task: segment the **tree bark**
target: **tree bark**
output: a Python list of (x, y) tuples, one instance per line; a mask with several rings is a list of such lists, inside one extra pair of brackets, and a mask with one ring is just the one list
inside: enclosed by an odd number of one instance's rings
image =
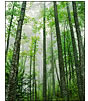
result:
[[(74, 80), (75, 78), (74, 73), (73, 62), (73, 58), (71, 50), (69, 49), (69, 45), (72, 46), (71, 44), (71, 40), (68, 39), (70, 39), (68, 29), (66, 25), (67, 35), (67, 42), (68, 52), (68, 56), (70, 56), (70, 61), (72, 69), (72, 79), (74, 84)], [(69, 61), (68, 62), (69, 64)]]
[(65, 77), (64, 66), (63, 56), (62, 51), (61, 39), (60, 32), (59, 24), (58, 17), (57, 6), (55, 1), (54, 4), (54, 10), (55, 20), (56, 32), (57, 40), (58, 54), (59, 67), (60, 71), (60, 79), (61, 83), (60, 81), (61, 85), (60, 83), (61, 87), (61, 92), (62, 94), (61, 93), (62, 97), (66, 100), (64, 101), (67, 101), (67, 96), (66, 83)]
[(35, 79), (35, 60), (36, 48), (36, 41), (35, 39), (34, 46), (34, 50), (33, 63), (33, 101), (35, 100), (37, 95), (36, 96), (36, 92)]
[(17, 81), (18, 71), (19, 59), (20, 47), (21, 35), (23, 22), (25, 13), (26, 4), (25, 0), (22, 4), (21, 12), (20, 19), (19, 19), (17, 28), (16, 37), (14, 45), (14, 48), (12, 60), (11, 69), (9, 81), (9, 86), (8, 97), (8, 101), (15, 101), (16, 99), (16, 93)]
[(73, 12), (75, 25), (77, 37), (78, 43), (79, 54), (80, 66), (79, 64), (81, 71), (81, 77), (82, 85), (83, 95), (85, 98), (85, 83), (84, 85), (85, 81), (84, 82), (85, 78), (85, 68), (84, 61), (85, 63), (84, 58), (84, 49), (82, 41), (81, 33), (79, 24), (77, 11), (76, 2), (73, 1), (72, 3), (73, 7)]
[(30, 101), (31, 101), (31, 73), (32, 61), (32, 56), (30, 56)]
[(46, 39), (45, 26), (45, 1), (44, 4), (44, 11), (43, 24), (43, 100), (46, 101), (46, 95), (47, 89), (46, 76)]
[[(55, 77), (54, 78), (53, 39), (52, 39), (52, 31), (51, 31), (51, 55), (52, 55), (51, 57), (52, 57), (52, 59), (51, 59), (51, 69), (52, 69), (52, 81), (53, 81), (53, 97), (55, 97)], [(52, 30), (52, 29), (51, 29)]]
[(66, 44), (66, 37), (65, 33), (66, 35), (65, 30), (65, 25), (64, 28), (64, 58), (65, 62), (66, 74), (66, 82), (68, 87), (68, 74), (67, 67), (66, 54), (66, 46), (65, 48)]
[(66, 23), (65, 21), (64, 30), (64, 57), (65, 63), (66, 75), (66, 79), (67, 91), (67, 97), (68, 101), (69, 101), (69, 97), (68, 88), (68, 75), (67, 64), (66, 51), (66, 36), (65, 29)]
[(79, 73), (81, 73), (79, 65), (78, 56), (76, 45), (74, 34), (72, 25), (70, 12), (68, 2), (67, 4), (67, 10), (69, 22), (70, 29), (72, 42), (73, 47), (73, 51), (75, 63), (76, 70), (77, 80), (78, 92), (80, 100), (83, 101), (83, 93), (82, 86), (81, 83), (82, 85), (81, 78), (81, 74)]

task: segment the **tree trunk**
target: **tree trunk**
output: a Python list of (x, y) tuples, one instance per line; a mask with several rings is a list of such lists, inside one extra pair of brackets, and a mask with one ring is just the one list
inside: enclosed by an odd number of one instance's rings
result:
[(48, 78), (48, 101), (49, 101), (50, 97), (50, 83)]
[(36, 48), (36, 41), (35, 39), (34, 46), (34, 50), (33, 63), (33, 101), (36, 99), (36, 94), (35, 81), (35, 60)]
[(67, 62), (66, 58), (67, 60), (66, 55), (66, 36), (65, 33), (66, 35), (65, 30), (66, 23), (64, 26), (64, 57), (65, 63), (66, 75), (66, 79), (67, 91), (67, 97), (68, 101), (69, 101), (69, 97), (68, 88), (68, 75), (67, 66)]
[(56, 72), (58, 83), (60, 87), (60, 82), (58, 72), (55, 59), (54, 58), (54, 63)]
[(66, 54), (66, 46), (65, 48), (66, 44), (66, 37), (65, 33), (66, 35), (65, 30), (65, 25), (64, 28), (64, 58), (65, 62), (66, 74), (66, 82), (68, 87), (68, 74), (67, 67)]
[[(85, 70), (84, 70), (85, 68), (84, 61), (85, 63), (84, 58), (84, 49), (82, 41), (81, 33), (79, 25), (78, 16), (77, 11), (76, 2), (73, 1), (72, 3), (73, 7), (73, 12), (75, 24), (76, 31), (78, 43), (79, 55), (80, 64), (81, 74), (82, 87), (83, 93), (83, 97), (86, 97), (85, 96), (85, 84), (83, 83), (85, 83), (84, 79), (85, 79), (84, 75), (85, 77)], [(82, 99), (84, 100), (86, 98)]]
[[(35, 77), (35, 101), (37, 100), (37, 88), (36, 79), (36, 75)], [(35, 49), (34, 54), (36, 54), (36, 44), (37, 42), (35, 40)], [(35, 74), (36, 74), (36, 73), (35, 72)]]
[(37, 98), (37, 88), (36, 77), (35, 78), (35, 101), (39, 100)]
[(15, 101), (16, 99), (16, 94), (17, 80), (18, 71), (19, 59), (20, 47), (21, 35), (23, 22), (25, 13), (26, 3), (27, 2), (23, 2), (22, 5), (21, 13), (20, 18), (18, 22), (17, 30), (16, 35), (15, 43), (14, 44), (14, 48), (12, 60), (11, 69), (9, 81), (9, 86), (8, 97), (8, 101)]
[(9, 42), (11, 29), (13, 17), (14, 7), (14, 3), (13, 5), (11, 17), (10, 23), (8, 31), (7, 44), (5, 51), (5, 62), (7, 57), (9, 46)]
[(69, 71), (68, 75), (69, 73), (69, 85), (71, 85), (71, 59), (70, 46), (70, 41), (69, 43), (70, 39), (67, 43), (68, 51), (68, 61)]
[(31, 101), (31, 73), (32, 61), (32, 56), (30, 56), (30, 101)]
[(44, 4), (44, 11), (43, 24), (43, 100), (46, 101), (46, 95), (47, 89), (46, 76), (46, 40), (45, 27), (45, 1)]
[[(69, 48), (69, 44), (71, 47), (71, 40), (68, 39), (70, 39), (68, 29), (66, 25), (67, 35), (67, 41), (68, 53), (68, 57), (70, 53), (70, 61), (72, 69), (72, 80), (74, 84), (74, 80), (75, 78), (74, 73), (73, 62), (73, 58), (71, 50)], [(69, 61), (68, 60), (68, 62), (69, 62)]]
[[(52, 31), (51, 31), (51, 54), (52, 56), (51, 57), (52, 57), (52, 59), (51, 59), (51, 69), (52, 69), (52, 81), (54, 82), (52, 83), (53, 84), (53, 97), (55, 97), (55, 78), (54, 78), (53, 39), (52, 39)], [(51, 29), (52, 30), (52, 29)]]
[(58, 54), (59, 67), (60, 71), (60, 79), (61, 83), (60, 81), (61, 85), (60, 83), (61, 87), (61, 92), (62, 94), (61, 93), (62, 97), (66, 100), (65, 101), (67, 100), (67, 96), (66, 83), (65, 77), (64, 66), (63, 56), (62, 51), (61, 39), (60, 32), (59, 24), (58, 17), (57, 6), (55, 1), (54, 4), (54, 10), (55, 20), (56, 32), (57, 40)]
[(82, 85), (81, 78), (81, 74), (79, 73), (81, 73), (79, 65), (78, 56), (76, 45), (74, 34), (72, 25), (70, 12), (68, 2), (67, 4), (67, 10), (69, 22), (70, 29), (72, 42), (73, 47), (73, 51), (75, 63), (76, 71), (77, 78), (78, 92), (80, 100), (83, 101), (83, 93), (82, 86), (81, 83)]

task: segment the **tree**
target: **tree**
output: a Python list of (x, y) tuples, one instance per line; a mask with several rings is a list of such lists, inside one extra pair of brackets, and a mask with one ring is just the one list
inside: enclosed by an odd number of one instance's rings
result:
[(84, 58), (84, 49), (82, 41), (81, 33), (79, 24), (77, 11), (76, 2), (72, 2), (73, 8), (73, 12), (75, 25), (77, 37), (78, 43), (79, 54), (79, 58), (80, 64), (79, 62), (80, 66), (79, 64), (81, 71), (81, 78), (82, 84), (83, 88), (82, 86), (83, 94), (83, 98), (85, 96), (84, 92), (85, 93), (84, 78), (84, 71), (85, 73), (84, 68), (85, 68), (84, 61), (85, 63)]
[(78, 91), (79, 97), (81, 101), (83, 101), (83, 92), (82, 87), (81, 74), (79, 73), (81, 73), (79, 65), (78, 56), (76, 45), (76, 42), (75, 41), (73, 29), (71, 19), (69, 7), (68, 2), (67, 5), (67, 10), (69, 23), (71, 35), (72, 42), (73, 48), (74, 57), (76, 70), (77, 79)]
[(14, 45), (13, 58), (12, 56), (11, 70), (9, 80), (9, 85), (8, 98), (9, 101), (14, 101), (16, 98), (16, 94), (17, 80), (18, 71), (19, 59), (20, 46), (21, 36), (23, 22), (25, 13), (26, 3), (27, 2), (23, 2), (22, 5), (21, 11), (20, 18), (18, 22), (17, 30), (16, 37)]
[(60, 86), (60, 82), (58, 72), (56, 65), (56, 62), (54, 58), (54, 62), (56, 73), (57, 77), (59, 86)]
[(46, 96), (47, 86), (46, 83), (47, 85), (46, 80), (46, 39), (45, 26), (45, 1), (44, 4), (44, 10), (43, 23), (43, 100), (46, 101)]
[(31, 101), (31, 73), (32, 61), (32, 53), (30, 56), (30, 101)]
[[(35, 72), (35, 60), (36, 48), (36, 40), (34, 40), (34, 50), (33, 63), (33, 100), (37, 100), (37, 96), (36, 98), (37, 94), (36, 89), (36, 85)], [(35, 95), (35, 99), (34, 97)]]
[(8, 35), (7, 42), (7, 46), (5, 52), (5, 62), (7, 57), (9, 46), (10, 33), (12, 24), (13, 18), (14, 8), (14, 4), (16, 3), (13, 3), (12, 11), (10, 23), (8, 31)]
[[(67, 56), (66, 51), (66, 34), (65, 29), (66, 25), (66, 21), (65, 20), (64, 29), (64, 58), (65, 64), (64, 62), (66, 73), (66, 80), (67, 90), (68, 88), (68, 74), (67, 63), (67, 59), (66, 54)], [(69, 101), (69, 97), (68, 90), (67, 91), (67, 97), (68, 101)], [(68, 58), (69, 58), (69, 57), (68, 56)]]
[(52, 54), (51, 58), (52, 56), (51, 63), (52, 75), (52, 80), (53, 84), (52, 82), (53, 86), (53, 98), (55, 95), (55, 83), (54, 70), (54, 65), (53, 52), (53, 40), (52, 31), (52, 27), (51, 29), (51, 56)]
[(66, 83), (65, 77), (64, 66), (63, 56), (62, 51), (61, 39), (60, 32), (59, 24), (58, 15), (56, 2), (54, 2), (54, 8), (55, 22), (56, 32), (57, 40), (58, 54), (59, 67), (60, 71), (60, 86), (62, 88), (60, 88), (63, 99), (64, 97), (66, 101), (67, 100), (67, 96)]
[[(78, 101), (84, 101), (84, 95), (85, 97), (84, 89), (85, 85), (84, 84), (84, 67), (85, 69), (84, 62), (84, 54), (85, 51), (84, 46), (84, 30), (85, 32), (84, 23), (85, 18), (84, 11), (85, 9), (84, 2), (78, 2), (80, 1), (74, 2), (27, 2), (27, 6), (26, 8), (26, 3), (25, 1), (23, 2), (6, 2), (6, 45), (7, 47), (7, 43), (9, 31), (9, 26), (10, 28), (9, 46), (6, 58), (7, 57), (5, 64), (5, 77), (6, 97), (5, 101), (17, 101), (21, 100), (28, 101), (54, 101), (52, 100), (61, 101), (69, 101), (73, 100)], [(10, 26), (12, 13), (13, 13), (13, 17), (11, 27)], [(12, 9), (13, 7), (14, 5), (14, 10)]]

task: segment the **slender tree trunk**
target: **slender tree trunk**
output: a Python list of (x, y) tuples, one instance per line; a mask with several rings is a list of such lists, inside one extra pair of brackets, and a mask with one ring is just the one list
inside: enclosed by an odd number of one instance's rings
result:
[(44, 4), (44, 11), (43, 24), (43, 100), (46, 101), (46, 95), (47, 89), (46, 76), (46, 39), (45, 26), (45, 1)]
[(83, 101), (83, 92), (82, 87), (81, 76), (80, 72), (81, 73), (79, 65), (78, 57), (77, 53), (78, 55), (77, 51), (75, 39), (72, 25), (70, 13), (69, 6), (67, 2), (67, 11), (68, 15), (69, 23), (71, 34), (72, 43), (73, 47), (73, 51), (75, 63), (76, 71), (77, 78), (78, 92), (80, 100)]
[(39, 100), (37, 98), (37, 88), (36, 77), (35, 78), (35, 101)]
[(66, 37), (65, 33), (66, 35), (65, 30), (65, 25), (64, 28), (64, 58), (65, 62), (66, 74), (66, 82), (68, 87), (68, 74), (67, 67), (66, 54), (66, 46), (65, 48), (66, 44)]
[[(52, 76), (50, 74), (50, 95), (52, 95), (51, 91), (52, 93), (52, 84), (51, 86), (52, 82)], [(52, 96), (48, 97), (51, 99), (48, 101), (53, 101), (51, 100), (52, 98)]]
[(49, 101), (50, 95), (50, 83), (48, 78), (48, 101)]
[[(39, 96), (40, 92), (40, 81), (38, 81), (37, 90), (37, 96), (38, 100), (40, 100), (40, 96), (39, 98), (40, 94)], [(40, 80), (39, 74), (38, 76), (38, 80)]]
[(67, 64), (66, 51), (66, 36), (65, 33), (66, 35), (65, 30), (66, 23), (64, 26), (64, 58), (65, 62), (66, 74), (66, 79), (67, 91), (67, 97), (68, 101), (69, 101), (69, 97), (68, 88), (68, 73), (67, 68)]
[(58, 17), (57, 6), (55, 1), (54, 3), (54, 10), (55, 20), (56, 32), (57, 40), (58, 54), (58, 58), (60, 71), (60, 82), (61, 80), (60, 84), (61, 82), (60, 86), (61, 84), (61, 90), (60, 88), (62, 95), (61, 93), (62, 97), (66, 100), (65, 101), (67, 100), (67, 96), (66, 83), (65, 77), (64, 66), (63, 56), (62, 51), (61, 39), (60, 32), (59, 24)]
[[(68, 78), (69, 83), (68, 81), (69, 85), (71, 85), (71, 57), (70, 48), (71, 44), (70, 40), (68, 41), (67, 39), (67, 45), (68, 51), (67, 49), (68, 53), (68, 65), (69, 69), (68, 74), (69, 80)], [(70, 94), (71, 88), (71, 86), (69, 86), (69, 93), (68, 94)], [(68, 35), (67, 34), (67, 36), (68, 36)], [(68, 38), (69, 40), (69, 37)], [(68, 96), (69, 96), (70, 95), (68, 95)], [(70, 97), (71, 99), (71, 96)]]
[(36, 94), (35, 81), (35, 60), (36, 48), (36, 39), (34, 45), (34, 50), (33, 63), (33, 101), (36, 99)]
[(7, 57), (9, 46), (9, 42), (11, 29), (13, 18), (14, 6), (14, 2), (13, 5), (11, 17), (10, 23), (8, 31), (7, 44), (5, 51), (5, 62)]
[(54, 58), (54, 63), (56, 72), (58, 83), (60, 87), (60, 82), (58, 72), (55, 59)]
[(85, 99), (85, 83), (84, 85), (85, 81), (83, 80), (85, 79), (84, 75), (85, 76), (84, 72), (85, 72), (84, 68), (85, 69), (84, 61), (85, 63), (84, 58), (84, 49), (82, 41), (81, 33), (79, 25), (78, 16), (77, 11), (76, 2), (73, 1), (72, 3), (73, 7), (73, 12), (75, 24), (76, 31), (78, 42), (79, 56), (80, 63), (81, 75), (82, 86), (83, 94), (84, 99), (83, 100)]
[[(55, 96), (55, 84), (54, 71), (54, 65), (53, 52), (53, 42), (52, 35), (52, 31), (51, 33), (51, 56), (52, 54), (51, 58), (52, 56), (51, 62), (52, 74), (52, 78), (53, 84), (52, 82), (53, 86), (53, 99)], [(52, 30), (52, 29), (51, 28), (51, 30)]]
[(15, 101), (16, 99), (16, 94), (17, 80), (18, 71), (19, 59), (20, 47), (21, 35), (23, 22), (25, 13), (26, 3), (27, 2), (23, 2), (22, 5), (21, 13), (20, 18), (18, 22), (17, 30), (16, 35), (16, 37), (14, 45), (13, 57), (12, 58), (11, 69), (9, 81), (9, 86), (8, 97), (8, 101)]
[(72, 70), (72, 79), (74, 84), (75, 75), (74, 77), (74, 72), (73, 63), (73, 59), (71, 50), (69, 48), (69, 44), (71, 47), (71, 42), (68, 41), (70, 41), (69, 38), (70, 40), (68, 29), (66, 25), (67, 35), (67, 41), (68, 53), (68, 57), (70, 53), (70, 59)]
[(74, 83), (75, 78), (74, 73), (73, 63), (72, 54), (71, 55), (71, 61), (72, 73), (72, 82)]
[(70, 43), (68, 42), (67, 41), (68, 53), (68, 61), (69, 71), (68, 75), (69, 73), (69, 85), (71, 85), (71, 63), (70, 59), (71, 59), (70, 47)]
[(31, 101), (31, 73), (32, 61), (32, 56), (30, 56), (30, 101)]
[(51, 88), (52, 90), (51, 85), (52, 77), (51, 79), (51, 74), (50, 72), (50, 76), (47, 82), (48, 82), (48, 90), (47, 88), (48, 94), (48, 100), (46, 101), (51, 101)]

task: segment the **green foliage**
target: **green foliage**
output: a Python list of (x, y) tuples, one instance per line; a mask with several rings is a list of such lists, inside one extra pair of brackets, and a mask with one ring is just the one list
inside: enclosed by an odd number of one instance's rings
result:
[[(44, 58), (42, 56), (43, 39), (42, 41), (43, 29), (43, 14), (44, 12), (42, 8), (41, 7), (40, 14), (39, 16), (38, 14), (38, 18), (32, 17), (34, 16), (27, 16), (29, 15), (25, 14), (23, 25), (25, 26), (26, 25), (31, 26), (31, 32), (29, 29), (29, 34), (28, 36), (24, 29), (23, 28), (20, 45), (20, 56), (18, 69), (18, 73), (17, 78), (18, 78), (17, 91), (17, 101), (23, 100), (21, 101), (27, 101), (30, 96), (30, 79), (31, 81), (31, 97), (33, 97), (33, 65), (34, 59), (33, 61), (35, 43), (36, 43), (35, 60), (35, 73), (37, 89), (37, 98), (39, 101), (43, 101), (43, 87), (42, 72), (44, 72), (39, 70), (41, 67), (41, 70), (42, 70), (42, 61), (37, 61)], [(45, 23), (46, 43), (46, 59), (47, 75), (46, 73), (47, 81), (47, 99), (50, 101), (64, 101), (64, 99), (62, 97), (60, 89), (60, 86), (58, 82), (55, 66), (55, 62), (54, 64), (54, 68), (55, 84), (55, 95), (53, 98), (53, 93), (52, 74), (51, 61), (52, 57), (51, 48), (51, 33), (52, 31), (53, 41), (52, 39), (53, 51), (53, 57), (56, 63), (57, 70), (59, 77), (60, 75), (60, 73), (58, 59), (58, 55), (57, 40), (55, 24), (54, 9), (53, 3), (52, 1), (48, 7), (46, 4), (45, 15)], [(67, 6), (66, 4), (67, 2), (57, 2), (58, 17), (60, 26), (61, 44), (64, 62), (64, 64), (65, 66), (65, 61), (64, 48), (64, 33), (65, 35), (65, 43), (66, 53), (67, 69), (67, 74), (66, 72), (66, 68), (64, 67), (65, 72), (68, 76), (68, 78), (65, 76), (66, 80), (67, 78), (68, 80), (68, 86), (66, 81), (66, 83), (69, 97), (69, 101), (75, 100), (74, 101), (78, 100), (79, 101), (78, 89), (77, 84), (77, 79), (76, 70), (73, 52), (73, 48), (70, 30), (69, 25), (67, 10)], [(11, 43), (16, 37), (17, 27), (21, 9), (21, 6), (22, 2), (9, 2), (6, 6), (6, 12), (5, 10), (6, 16), (6, 40), (7, 40), (11, 18), (12, 13), (13, 15), (13, 19), (10, 33), (12, 41), (8, 41)], [(7, 59), (5, 63), (5, 72), (6, 76), (5, 80), (6, 84), (6, 89), (8, 89), (9, 77), (11, 69), (11, 64), (13, 52), (13, 45), (9, 48), (8, 52)], [(85, 4), (86, 3), (77, 1), (76, 3), (79, 22), (80, 27), (82, 28), (84, 27), (85, 13), (84, 15), (85, 9)], [(75, 28), (74, 24), (75, 25), (74, 21), (72, 3), (68, 1), (70, 8), (71, 17), (73, 28), (74, 30)], [(36, 3), (34, 2), (27, 2), (27, 6), (26, 10), (33, 10), (35, 9), (31, 7)], [(70, 61), (71, 75), (71, 84), (69, 79), (70, 75), (69, 65), (69, 61)], [(73, 64), (74, 75), (72, 78), (72, 66)], [(31, 67), (31, 76), (30, 73), (30, 64), (32, 64)], [(14, 4), (14, 11), (12, 10), (13, 6)], [(32, 56), (32, 63), (30, 62), (31, 58)], [(26, 46), (27, 49), (26, 49), (22, 46)], [(78, 45), (76, 42), (76, 46), (78, 47)], [(69, 56), (69, 52), (71, 55), (73, 56)], [(41, 1), (41, 5), (43, 5), (43, 4)], [(77, 38), (74, 40), (77, 41)], [(65, 30), (64, 32), (64, 28), (65, 26)], [(41, 44), (42, 46), (39, 45)], [(26, 45), (27, 43), (27, 47)]]

